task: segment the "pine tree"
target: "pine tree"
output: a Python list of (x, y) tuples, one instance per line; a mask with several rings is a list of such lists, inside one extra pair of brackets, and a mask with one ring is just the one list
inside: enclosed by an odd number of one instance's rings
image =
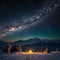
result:
[(20, 45), (17, 46), (17, 51), (20, 52), (22, 51), (22, 49)]
[(8, 44), (8, 53), (11, 53), (12, 47), (12, 45)]
[(44, 52), (48, 53), (48, 48), (46, 48)]

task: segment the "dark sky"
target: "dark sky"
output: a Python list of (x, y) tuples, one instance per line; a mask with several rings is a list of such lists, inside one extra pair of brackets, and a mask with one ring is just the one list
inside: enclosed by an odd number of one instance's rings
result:
[(44, 38), (49, 39), (60, 39), (60, 1), (58, 0), (0, 0), (0, 40), (1, 40), (9, 42), (13, 42), (19, 40), (25, 40), (36, 37), (43, 39), (46, 39)]

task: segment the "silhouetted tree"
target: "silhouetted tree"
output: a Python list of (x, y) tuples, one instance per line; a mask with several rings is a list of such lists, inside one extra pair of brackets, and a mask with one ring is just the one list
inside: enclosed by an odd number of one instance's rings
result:
[(44, 51), (44, 52), (48, 53), (49, 51), (47, 47)]
[(17, 51), (20, 52), (22, 51), (22, 49), (20, 45), (18, 43), (17, 47)]
[(8, 53), (11, 53), (12, 47), (12, 45), (10, 44), (8, 44)]

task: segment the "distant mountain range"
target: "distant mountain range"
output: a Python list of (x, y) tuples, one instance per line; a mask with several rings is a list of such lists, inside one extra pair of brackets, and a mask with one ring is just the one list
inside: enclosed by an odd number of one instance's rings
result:
[(21, 40), (11, 43), (14, 44), (19, 44), (23, 45), (30, 44), (34, 44), (35, 42), (35, 44), (40, 42), (43, 43), (50, 43), (48, 42), (56, 43), (60, 43), (60, 39), (55, 40), (57, 39), (50, 40), (46, 39), (34, 38), (30, 38), (32, 39), (25, 40)]
[(0, 46), (6, 45), (9, 44), (16, 45), (18, 44), (23, 45), (32, 44), (36, 43), (35, 44), (40, 42), (41, 43), (60, 43), (60, 39), (56, 39), (50, 40), (46, 39), (34, 38), (30, 38), (32, 39), (24, 40), (20, 40), (13, 42), (8, 42), (0, 41)]

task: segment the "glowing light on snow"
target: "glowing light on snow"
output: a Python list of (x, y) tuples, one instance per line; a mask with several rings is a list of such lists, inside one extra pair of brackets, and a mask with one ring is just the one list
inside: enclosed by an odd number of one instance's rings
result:
[(30, 55), (33, 51), (31, 50), (30, 50), (28, 51)]

